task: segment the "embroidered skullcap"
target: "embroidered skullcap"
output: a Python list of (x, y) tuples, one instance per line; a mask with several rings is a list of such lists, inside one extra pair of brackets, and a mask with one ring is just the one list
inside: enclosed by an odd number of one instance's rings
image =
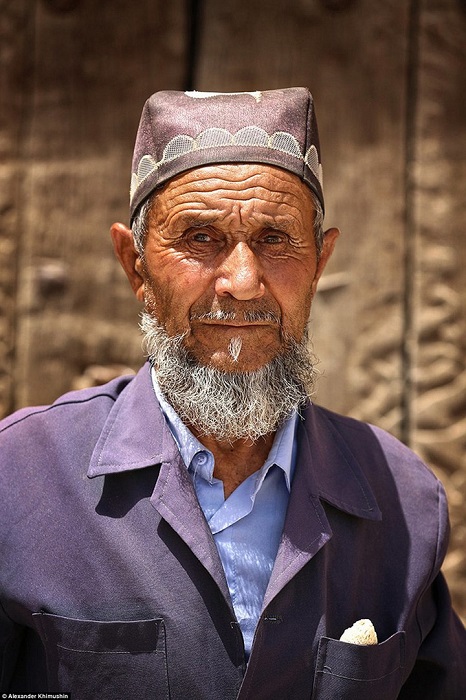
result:
[(130, 202), (131, 220), (139, 205), (158, 187), (179, 173), (202, 165), (220, 163), (263, 163), (277, 166), (295, 174), (312, 189), (324, 207), (319, 141), (313, 99), (308, 89), (300, 87), (258, 92), (232, 93), (217, 93), (162, 91), (151, 96), (145, 104), (138, 129), (133, 157)]

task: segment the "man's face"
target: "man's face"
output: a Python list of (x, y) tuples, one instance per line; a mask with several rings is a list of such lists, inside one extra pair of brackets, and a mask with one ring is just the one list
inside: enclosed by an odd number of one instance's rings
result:
[(297, 341), (302, 339), (319, 277), (332, 250), (337, 230), (327, 232), (323, 251), (318, 261), (313, 232), (314, 209), (309, 189), (293, 174), (273, 166), (253, 164), (227, 164), (200, 167), (182, 174), (169, 181), (157, 195), (151, 212), (144, 261), (136, 260), (136, 268), (142, 283), (133, 286), (139, 299), (145, 301), (147, 311), (155, 317), (171, 336), (185, 334), (184, 346), (200, 363), (227, 371), (251, 371), (263, 366), (284, 351), (287, 334)]

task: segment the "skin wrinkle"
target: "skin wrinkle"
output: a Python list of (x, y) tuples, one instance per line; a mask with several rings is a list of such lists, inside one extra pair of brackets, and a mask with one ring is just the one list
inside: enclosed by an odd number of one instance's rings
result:
[[(244, 214), (241, 208), (236, 215), (240, 222), (241, 226), (235, 225), (235, 214), (233, 211), (229, 217), (220, 218), (219, 214), (213, 216), (205, 214), (201, 211), (198, 212), (194, 221), (192, 215), (186, 216), (181, 215), (180, 210), (174, 211), (159, 223), (151, 217), (151, 221), (159, 234), (170, 240), (177, 239), (181, 239), (186, 229), (193, 229), (214, 228), (217, 223), (226, 224), (230, 223), (230, 228), (237, 233), (247, 233), (245, 225), (243, 221)], [(281, 233), (287, 234), (294, 243), (298, 245), (298, 239), (293, 236), (293, 230), (301, 225), (297, 216), (291, 221), (291, 217), (281, 216), (278, 212), (274, 217), (263, 215), (259, 217), (252, 212), (246, 214), (249, 225), (257, 219), (257, 229), (268, 227), (272, 230)], [(176, 215), (178, 218), (176, 229), (170, 232), (170, 225)]]
[[(198, 200), (195, 202), (181, 203), (173, 206), (163, 219), (164, 224), (168, 228), (172, 218), (179, 215), (182, 210), (187, 206), (197, 210), (196, 218), (193, 217), (193, 225), (196, 226), (205, 206), (203, 199), (207, 193), (202, 192), (198, 194)], [(277, 197), (270, 197), (271, 202), (280, 206), (285, 205), (289, 208), (296, 222), (300, 222), (301, 214), (298, 202), (291, 201), (284, 195)], [(241, 197), (241, 203), (245, 206), (249, 203), (253, 205), (261, 200), (266, 191), (260, 192), (255, 191), (254, 194), (248, 197)], [(219, 203), (221, 202), (236, 201), (237, 198), (222, 194), (217, 188), (213, 188), (211, 194), (215, 194)], [(279, 213), (275, 213), (274, 218), (270, 217), (270, 222), (273, 226), (279, 217)], [(215, 210), (215, 217), (211, 217), (213, 222), (221, 214), (221, 210)], [(154, 210), (152, 210), (150, 218), (150, 223), (154, 223)], [(240, 212), (239, 205), (233, 209), (233, 212)], [(178, 196), (183, 196), (185, 192), (180, 192)], [(176, 195), (172, 192), (173, 199)], [(242, 224), (246, 223), (241, 220)]]
[[(271, 206), (275, 213), (282, 210), (286, 205), (282, 202), (277, 206), (265, 199), (252, 205), (249, 197), (244, 212), (244, 201), (238, 202), (236, 189), (219, 203), (217, 191), (204, 205), (210, 205), (209, 217), (213, 218), (212, 209), (217, 212), (219, 206), (223, 205), (222, 216), (216, 215), (216, 226), (215, 235), (221, 241), (212, 253), (203, 254), (207, 261), (201, 270), (200, 257), (186, 250), (184, 225), (187, 211), (191, 219), (198, 205), (197, 198), (202, 196), (205, 183), (200, 187), (201, 192), (196, 191), (196, 200), (191, 195), (192, 182), (188, 181), (181, 187), (177, 184), (166, 199), (170, 206), (166, 206), (163, 199), (158, 198), (151, 219), (151, 223), (158, 235), (157, 254), (163, 265), (164, 259), (179, 262), (189, 267), (200, 269), (201, 274), (207, 273), (219, 265), (222, 271), (218, 278), (223, 290), (225, 275), (229, 277), (233, 268), (236, 276), (234, 284), (258, 290), (251, 296), (262, 297), (264, 293), (262, 279), (264, 261), (252, 256), (251, 246), (258, 231), (265, 227), (262, 219), (265, 208), (267, 219), (274, 218), (266, 209)], [(302, 212), (299, 219), (293, 210), (293, 218), (289, 224), (301, 238), (299, 247), (287, 245), (284, 254), (277, 254), (277, 262), (272, 258), (270, 266), (277, 267), (279, 260), (285, 259), (289, 266), (294, 260), (298, 266), (308, 265), (307, 260), (314, 258), (312, 236), (297, 233), (305, 230), (304, 216)], [(296, 179), (291, 188), (292, 197), (296, 200), (303, 197), (303, 187), (307, 196), (307, 189)], [(307, 219), (311, 220), (311, 209), (307, 200)], [(164, 295), (168, 305), (174, 304), (165, 291)], [(309, 308), (311, 298), (307, 297), (304, 306)], [(274, 172), (271, 188), (271, 192), (276, 181)], [(199, 183), (199, 177), (197, 173), (195, 180), (196, 188)], [(151, 272), (146, 268), (145, 272), (148, 278)], [(174, 235), (177, 243), (172, 247)], [(184, 232), (179, 235), (179, 227)], [(149, 239), (147, 247), (152, 243)], [(292, 335), (298, 335), (295, 330)], [(189, 196), (184, 199), (188, 191)], [(306, 262), (302, 260), (304, 254)]]
[[(164, 192), (164, 187), (150, 196), (149, 199), (142, 203), (135, 216), (133, 222), (133, 229), (135, 244), (137, 249), (141, 256), (144, 256), (144, 247), (148, 229), (149, 222), (156, 198), (159, 194)], [(315, 194), (309, 190), (316, 214), (313, 228), (318, 254), (320, 257), (324, 235), (322, 227), (323, 219), (323, 214), (321, 205)], [(280, 202), (284, 200), (285, 192), (277, 191), (277, 193), (270, 195)], [(215, 192), (220, 192), (219, 188), (215, 188)], [(272, 169), (279, 171), (278, 167)]]
[(307, 343), (307, 327), (311, 304), (321, 274), (332, 251), (339, 232), (333, 228), (325, 233), (319, 254), (314, 226), (316, 211), (312, 191), (295, 175), (274, 166), (251, 164), (230, 164), (223, 166), (204, 166), (182, 173), (166, 183), (142, 209), (149, 222), (143, 255), (130, 230), (120, 223), (111, 227), (115, 250), (138, 299), (145, 303), (146, 312), (142, 324), (161, 390), (184, 421), (215, 457), (215, 476), (224, 482), (225, 497), (262, 465), (270, 449), (278, 424), (312, 392), (314, 370)]
[[(192, 268), (198, 267), (201, 275), (206, 276), (216, 268), (219, 256), (223, 256), (219, 263), (222, 270), (219, 278), (222, 289), (226, 286), (222, 282), (235, 268), (236, 284), (257, 289), (255, 296), (259, 298), (265, 294), (262, 286), (263, 262), (252, 256), (251, 246), (255, 244), (256, 232), (265, 226), (264, 219), (268, 222), (278, 217), (285, 207), (287, 227), (295, 232), (294, 240), (286, 239), (286, 247), (283, 254), (278, 253), (270, 262), (270, 267), (277, 267), (283, 259), (289, 264), (293, 259), (300, 267), (302, 258), (313, 260), (313, 239), (306, 230), (306, 220), (311, 221), (312, 215), (308, 189), (296, 177), (271, 167), (272, 174), (268, 189), (262, 187), (268, 198), (257, 202), (249, 197), (251, 193), (247, 191), (247, 208), (243, 215), (245, 191), (236, 188), (218, 203), (218, 186), (213, 197), (203, 204), (210, 206), (209, 219), (216, 219), (216, 235), (221, 241), (212, 254), (208, 256), (201, 269), (200, 260), (186, 252), (184, 227), (187, 210), (190, 219), (196, 215), (197, 200), (209, 184), (217, 186), (219, 179), (210, 177), (209, 168), (203, 180), (199, 168), (193, 177), (174, 179), (173, 188), (165, 187), (165, 195), (169, 190), (169, 207), (164, 206), (163, 198), (158, 197), (151, 218), (151, 224), (159, 238), (158, 257), (163, 262), (166, 257)], [(277, 206), (269, 201), (274, 199), (277, 179), (280, 184), (292, 182), (287, 199), (301, 203), (292, 213), (283, 201)], [(168, 306), (175, 304), (173, 296), (152, 277), (153, 297), (164, 296)], [(257, 181), (257, 176), (244, 175), (244, 167), (233, 171), (237, 177), (231, 178), (243, 186), (244, 182)], [(309, 308), (313, 292), (309, 289), (303, 304), (305, 308)], [(152, 276), (146, 264), (144, 271), (147, 279)], [(197, 197), (192, 197), (191, 192), (194, 180)], [(222, 215), (211, 213), (223, 206)], [(176, 236), (180, 246), (174, 244), (170, 237)], [(267, 181), (261, 169), (260, 179)], [(267, 207), (272, 207), (274, 215), (267, 211)], [(295, 331), (293, 337), (298, 337), (300, 333)], [(227, 169), (221, 168), (223, 174)], [(303, 198), (306, 204), (303, 208)], [(182, 230), (181, 236), (178, 227)]]

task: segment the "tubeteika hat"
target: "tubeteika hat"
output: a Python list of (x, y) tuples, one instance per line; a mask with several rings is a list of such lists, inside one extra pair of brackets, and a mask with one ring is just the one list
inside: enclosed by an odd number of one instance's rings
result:
[(220, 163), (263, 163), (277, 166), (295, 174), (312, 189), (324, 207), (319, 141), (313, 99), (307, 88), (298, 87), (260, 92), (218, 93), (163, 91), (154, 94), (145, 102), (137, 134), (133, 158), (130, 200), (130, 214), (132, 219), (139, 205), (158, 187), (179, 173), (202, 165)]

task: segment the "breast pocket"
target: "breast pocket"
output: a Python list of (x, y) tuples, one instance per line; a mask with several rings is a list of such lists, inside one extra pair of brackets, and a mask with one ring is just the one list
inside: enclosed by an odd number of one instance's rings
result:
[(69, 692), (74, 700), (129, 700), (146, 700), (150, 697), (163, 700), (169, 699), (169, 691), (166, 654), (165, 626), (162, 619), (130, 621), (96, 621), (73, 619), (37, 612), (33, 617), (38, 632), (44, 645), (46, 653), (49, 691)]
[(405, 632), (398, 632), (384, 642), (376, 645), (364, 646), (350, 644), (325, 637), (321, 638), (319, 645), (314, 686), (312, 700), (351, 700), (393, 700), (397, 698), (402, 686), (403, 676)]

